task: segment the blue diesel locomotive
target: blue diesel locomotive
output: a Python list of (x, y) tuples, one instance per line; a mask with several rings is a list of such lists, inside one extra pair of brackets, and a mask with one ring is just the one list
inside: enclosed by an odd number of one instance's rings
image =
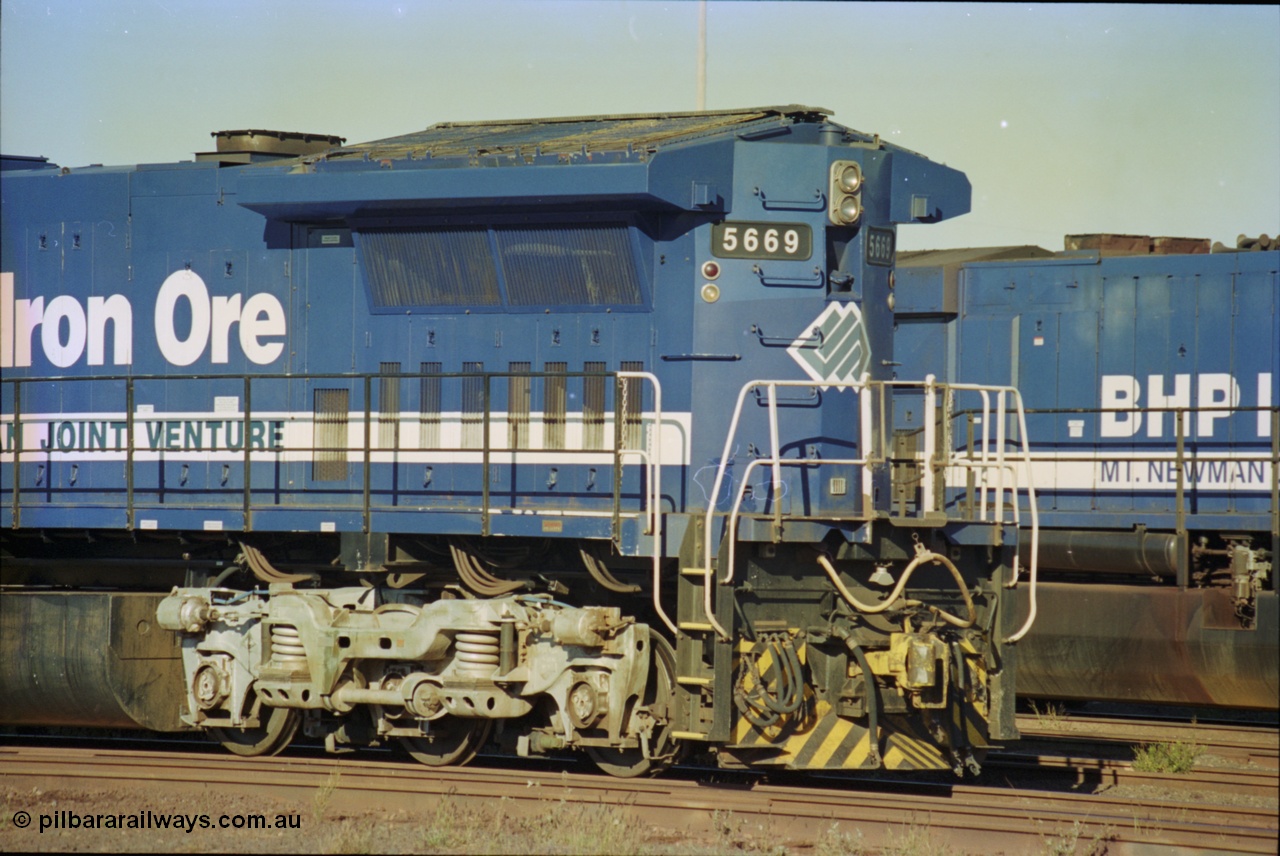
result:
[(333, 749), (397, 741), (424, 764), (461, 764), (489, 743), (522, 755), (578, 748), (615, 776), (658, 771), (688, 752), (713, 753), (722, 766), (976, 770), (986, 746), (1012, 737), (1017, 644), (1036, 626), (1038, 532), (1027, 418), (1007, 375), (979, 383), (928, 359), (913, 379), (899, 366), (896, 226), (963, 215), (971, 198), (964, 174), (830, 121), (825, 110), (791, 106), (705, 113), (442, 124), (405, 136), (345, 147), (341, 138), (250, 130), (217, 133), (217, 149), (184, 163), (66, 169), (32, 157), (3, 159), (0, 261), (0, 550), (0, 721), (206, 731), (235, 753), (280, 752), (300, 729)]
[[(1267, 237), (1237, 241), (1250, 251), (1231, 251), (1201, 240), (1121, 235), (1067, 235), (1065, 251), (1054, 253), (1032, 246), (903, 253), (897, 269), (895, 359), (904, 378), (931, 371), (941, 378), (1015, 385), (1023, 391), (1039, 511), (1040, 617), (1019, 652), (1019, 696), (1248, 708), (1275, 711), (1280, 697), (1280, 642), (1274, 560), (1280, 541), (1280, 256)], [(920, 409), (903, 398), (894, 414), (901, 444), (920, 434)], [(981, 414), (962, 416), (969, 432)], [(949, 501), (967, 501), (959, 489)]]

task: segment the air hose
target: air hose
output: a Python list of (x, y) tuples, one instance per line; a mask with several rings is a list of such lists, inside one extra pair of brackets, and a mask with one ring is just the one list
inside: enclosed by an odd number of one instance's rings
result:
[[(741, 713), (752, 725), (762, 729), (777, 723), (780, 718), (799, 709), (804, 697), (803, 666), (790, 639), (762, 643), (763, 650), (751, 660), (744, 661), (743, 672), (734, 693), (735, 703)], [(766, 675), (759, 668), (759, 659), (767, 653), (772, 660)], [(772, 682), (776, 687), (776, 692), (771, 694), (767, 686)], [(748, 678), (751, 682), (751, 689), (743, 689)]]
[(862, 671), (866, 687), (866, 701), (868, 716), (868, 730), (871, 760), (878, 766), (880, 761), (878, 718), (879, 712), (879, 700), (878, 689), (874, 675), (871, 670), (867, 659), (861, 647), (857, 645), (850, 645), (851, 652)]
[(840, 580), (839, 573), (825, 554), (819, 554), (818, 561), (842, 597), (857, 610), (865, 614), (878, 614), (884, 612), (897, 602), (914, 571), (925, 563), (941, 564), (948, 569), (958, 586), (968, 612), (968, 619), (962, 619), (935, 606), (926, 606), (929, 610), (945, 621), (957, 627), (964, 628), (972, 627), (976, 621), (977, 615), (971, 596), (956, 566), (944, 555), (927, 550), (923, 545), (917, 543), (915, 556), (904, 571), (887, 599), (875, 605), (868, 605), (859, 601)]

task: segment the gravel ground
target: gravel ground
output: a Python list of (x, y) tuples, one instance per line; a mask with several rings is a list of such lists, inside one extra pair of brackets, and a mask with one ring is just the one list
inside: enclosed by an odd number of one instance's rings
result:
[[(309, 804), (240, 794), (175, 793), (166, 785), (104, 789), (18, 789), (0, 781), (0, 852), (219, 853), (362, 853), (665, 854), (695, 856), (702, 854), (831, 854), (860, 852), (858, 831), (822, 827), (811, 840), (774, 841), (763, 825), (729, 816), (713, 819), (711, 829), (694, 833), (642, 824), (617, 807), (580, 806), (551, 801), (540, 815), (517, 814), (504, 804), (480, 806), (445, 796), (414, 811), (376, 812), (344, 808), (339, 794), (318, 793)], [(28, 827), (20, 826), (23, 811), (30, 820)], [(268, 828), (246, 828), (251, 822)]]
[[(817, 856), (872, 854), (879, 856), (961, 855), (961, 849), (935, 837), (925, 825), (889, 831), (887, 845), (871, 848), (856, 827), (817, 821), (808, 836), (780, 839), (759, 819), (716, 814), (698, 829), (657, 826), (639, 821), (623, 807), (583, 806), (549, 798), (531, 810), (506, 801), (484, 803), (452, 797), (424, 797), (420, 806), (375, 810), (344, 793), (336, 780), (297, 800), (197, 786), (162, 783), (125, 784), (106, 788), (77, 785), (32, 787), (30, 780), (0, 778), (0, 852), (217, 853), (398, 853), (623, 854)], [(1018, 787), (1100, 794), (1113, 799), (1184, 801), (1192, 811), (1197, 804), (1246, 805), (1277, 808), (1277, 799), (1144, 786), (1072, 786), (1053, 776), (1037, 782), (1034, 776), (1016, 777)], [(1094, 841), (1068, 830), (1046, 830), (1039, 853), (1086, 854), (1106, 852), (1106, 841)], [(866, 840), (879, 840), (879, 834), (868, 829)]]

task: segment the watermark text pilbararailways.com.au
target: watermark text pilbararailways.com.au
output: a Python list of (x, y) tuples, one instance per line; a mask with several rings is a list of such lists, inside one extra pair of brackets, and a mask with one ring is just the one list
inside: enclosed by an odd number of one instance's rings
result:
[(31, 828), (39, 833), (77, 829), (174, 830), (190, 833), (197, 829), (219, 830), (301, 830), (301, 816), (295, 813), (283, 814), (227, 814), (215, 815), (203, 813), (164, 813), (147, 810), (135, 812), (97, 813), (78, 812), (70, 809), (60, 809), (52, 812), (35, 814), (22, 810), (14, 812), (10, 820), (19, 829)]

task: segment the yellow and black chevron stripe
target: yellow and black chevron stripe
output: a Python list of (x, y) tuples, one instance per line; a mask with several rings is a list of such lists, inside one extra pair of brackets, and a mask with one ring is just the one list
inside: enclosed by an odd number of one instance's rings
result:
[[(763, 729), (740, 715), (734, 723), (730, 743), (722, 751), (729, 757), (746, 764), (777, 765), (796, 770), (881, 768), (899, 771), (951, 770), (952, 766), (947, 749), (931, 737), (921, 718), (901, 715), (882, 715), (879, 720), (881, 757), (878, 764), (871, 752), (872, 744), (866, 725), (837, 715), (829, 702), (817, 700), (806, 686), (804, 702), (796, 712)], [(949, 713), (960, 741), (976, 748), (988, 747), (985, 712), (968, 702), (951, 704)], [(756, 675), (768, 674), (772, 653), (758, 651), (751, 642), (739, 642), (739, 656), (757, 656)], [(965, 658), (970, 680), (985, 682), (986, 673), (981, 656), (967, 647)], [(750, 691), (756, 678), (749, 669), (742, 679), (743, 688)], [(802, 643), (797, 649), (803, 663), (806, 650)]]
[(794, 770), (880, 768), (901, 771), (950, 770), (951, 765), (944, 749), (936, 744), (919, 723), (907, 717), (893, 715), (880, 717), (882, 759), (878, 764), (871, 754), (871, 739), (866, 727), (852, 720), (838, 716), (826, 701), (818, 701), (801, 727), (760, 730), (741, 717), (735, 725), (732, 744), (723, 751), (745, 763), (779, 765)]
[(884, 768), (891, 770), (950, 770), (951, 766), (947, 752), (930, 737), (918, 719), (899, 715), (881, 717), (880, 727), (889, 733), (884, 741)]

